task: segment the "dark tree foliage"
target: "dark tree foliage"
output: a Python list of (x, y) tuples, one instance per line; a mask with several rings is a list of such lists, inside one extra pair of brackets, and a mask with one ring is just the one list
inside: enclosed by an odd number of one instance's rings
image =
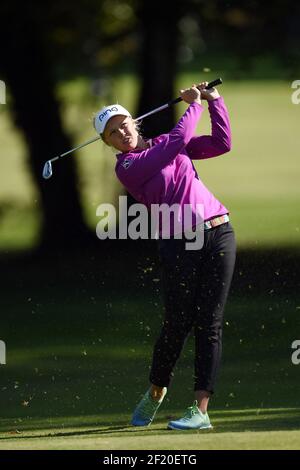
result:
[[(178, 1), (169, 1), (162, 2), (158, 0), (154, 0), (150, 2), (141, 2), (137, 11), (138, 19), (138, 25), (141, 41), (139, 52), (140, 76), (142, 81), (139, 102), (138, 115), (143, 114), (171, 100), (174, 96), (174, 81), (176, 74), (176, 62), (178, 47), (178, 22), (183, 13), (184, 2)], [(168, 111), (164, 111), (159, 114), (147, 119), (143, 125), (143, 131), (146, 137), (151, 137), (169, 131), (174, 124), (174, 107)]]
[[(174, 81), (178, 67), (178, 50), (193, 33), (185, 26), (185, 36), (180, 33), (179, 23), (189, 16), (197, 26), (203, 47), (193, 51), (196, 58), (203, 54), (219, 57), (237, 58), (240, 70), (251, 72), (252, 60), (256, 55), (273, 54), (287, 69), (287, 76), (298, 78), (300, 51), (300, 11), (299, 2), (279, 0), (270, 2), (227, 0), (178, 0), (152, 1), (132, 0), (64, 0), (60, 2), (42, 2), (30, 0), (24, 3), (11, 0), (1, 5), (0, 51), (0, 79), (5, 80), (12, 99), (15, 123), (23, 131), (27, 144), (29, 157), (28, 162), (40, 195), (40, 205), (43, 216), (41, 239), (41, 248), (59, 247), (65, 249), (78, 245), (87, 245), (95, 238), (86, 227), (82, 213), (77, 182), (75, 159), (67, 158), (61, 162), (53, 180), (45, 182), (41, 177), (43, 162), (73, 146), (64, 131), (60, 111), (60, 104), (54, 94), (59, 81), (82, 75), (100, 79), (103, 70), (112, 73), (127, 60), (127, 69), (134, 74), (137, 70), (141, 85), (137, 115), (142, 114), (170, 100), (175, 97)], [(142, 132), (148, 138), (170, 130), (174, 124), (174, 107), (144, 121)], [(204, 65), (199, 59), (199, 70)]]
[(35, 10), (35, 2), (20, 3), (12, 2), (2, 10), (1, 42), (2, 46), (1, 57), (1, 71), (6, 81), (13, 98), (13, 112), (16, 125), (23, 131), (30, 155), (29, 162), (35, 183), (40, 193), (40, 202), (43, 215), (43, 220), (40, 247), (49, 251), (58, 247), (62, 250), (66, 249), (88, 239), (89, 233), (84, 224), (76, 184), (76, 174), (74, 160), (70, 159), (61, 163), (59, 170), (53, 179), (46, 182), (42, 178), (41, 174), (44, 161), (71, 147), (71, 143), (64, 132), (59, 111), (59, 104), (55, 97), (55, 85), (52, 75), (52, 70), (44, 40), (43, 26), (46, 20), (46, 10)]

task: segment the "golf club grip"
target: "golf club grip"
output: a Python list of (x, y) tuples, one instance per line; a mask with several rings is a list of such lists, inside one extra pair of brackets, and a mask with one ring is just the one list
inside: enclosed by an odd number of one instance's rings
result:
[[(222, 79), (220, 78), (218, 78), (214, 80), (208, 83), (208, 84), (205, 88), (205, 89), (209, 89), (214, 87), (223, 83)], [(183, 98), (179, 97), (175, 99), (170, 101), (168, 104), (168, 106), (169, 106), (173, 105), (182, 101), (182, 99)]]

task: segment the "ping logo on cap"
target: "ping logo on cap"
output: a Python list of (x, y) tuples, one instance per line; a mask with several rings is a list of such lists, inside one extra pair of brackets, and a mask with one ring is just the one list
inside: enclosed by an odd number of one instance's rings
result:
[(118, 104), (113, 104), (102, 108), (96, 115), (93, 120), (95, 129), (100, 135), (103, 134), (105, 127), (107, 123), (113, 116), (118, 115), (131, 116), (131, 115), (127, 109), (126, 109), (122, 106)]
[(104, 111), (104, 112), (99, 115), (99, 119), (101, 123), (102, 121), (109, 112), (118, 111), (118, 108), (114, 106), (111, 108), (109, 108)]

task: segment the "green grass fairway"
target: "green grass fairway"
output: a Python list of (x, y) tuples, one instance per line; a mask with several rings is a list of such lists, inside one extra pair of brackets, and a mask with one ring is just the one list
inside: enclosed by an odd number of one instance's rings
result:
[(229, 412), (212, 412), (211, 417), (214, 423), (214, 429), (209, 431), (171, 431), (166, 429), (167, 415), (161, 411), (156, 423), (147, 428), (135, 428), (128, 425), (129, 416), (122, 415), (121, 419), (117, 416), (110, 416), (111, 424), (104, 424), (100, 416), (84, 417), (79, 424), (80, 418), (69, 417), (64, 420), (54, 420), (43, 422), (32, 422), (29, 430), (19, 431), (16, 427), (0, 434), (0, 449), (6, 450), (11, 449), (59, 450), (64, 449), (121, 450), (141, 449), (146, 450), (181, 450), (194, 449), (218, 450), (275, 449), (300, 449), (300, 432), (299, 427), (300, 409), (270, 409), (260, 413), (255, 410), (237, 410)]
[[(300, 367), (291, 363), (292, 345), (300, 330), (299, 303), (297, 297), (271, 291), (260, 294), (253, 292), (242, 296), (237, 293), (231, 296), (225, 313), (223, 362), (216, 392), (210, 406), (210, 416), (215, 429), (208, 432), (183, 432), (165, 430), (169, 419), (180, 416), (193, 399), (193, 334), (189, 338), (176, 368), (173, 383), (153, 425), (149, 428), (133, 428), (129, 426), (132, 410), (148, 385), (148, 375), (153, 345), (159, 331), (162, 317), (160, 295), (149, 287), (156, 273), (148, 271), (143, 280), (146, 287), (139, 286), (132, 272), (128, 272), (128, 280), (124, 289), (122, 278), (118, 278), (113, 290), (105, 285), (111, 285), (111, 279), (94, 277), (95, 268), (85, 267), (83, 260), (58, 271), (56, 263), (48, 265), (47, 271), (41, 270), (41, 266), (17, 266), (7, 271), (2, 287), (2, 309), (1, 337), (7, 344), (7, 364), (0, 367), (0, 449), (179, 449), (300, 449), (300, 392), (299, 379)], [(107, 272), (105, 263), (101, 270)], [(76, 272), (77, 263), (81, 272)]]
[[(0, 366), (0, 449), (256, 449), (300, 449), (300, 367), (291, 363), (292, 342), (300, 337), (300, 305), (296, 282), (298, 265), (292, 249), (298, 249), (300, 228), (299, 210), (300, 194), (300, 171), (297, 141), (300, 107), (291, 103), (290, 83), (278, 81), (232, 82), (225, 79), (222, 91), (230, 111), (233, 134), (233, 147), (231, 153), (221, 157), (195, 163), (201, 178), (230, 211), (240, 252), (248, 248), (245, 264), (237, 272), (239, 283), (231, 295), (225, 312), (223, 360), (217, 388), (210, 407), (210, 415), (214, 430), (206, 432), (181, 432), (166, 430), (168, 419), (180, 416), (193, 400), (193, 335), (188, 339), (175, 371), (175, 376), (164, 403), (152, 427), (137, 429), (129, 426), (132, 411), (147, 387), (153, 344), (159, 332), (163, 313), (160, 295), (159, 274), (148, 256), (147, 247), (141, 256), (118, 246), (115, 253), (100, 251), (87, 255), (74, 253), (74, 259), (21, 259), (5, 258), (2, 266), (0, 339), (6, 342), (8, 364)], [(8, 111), (9, 105), (0, 107), (1, 168), (0, 177), (0, 251), (34, 247), (40, 223), (38, 195), (28, 170), (23, 138), (13, 127)], [(95, 208), (102, 202), (115, 202), (122, 189), (114, 177), (114, 155), (101, 143), (95, 143), (73, 156), (79, 165), (81, 197), (88, 225), (94, 230), (98, 221)], [(96, 102), (84, 80), (62, 85), (56, 92), (63, 98), (64, 127), (73, 137), (74, 146), (93, 136), (90, 117), (103, 103)], [(119, 76), (111, 95), (131, 110), (135, 110), (138, 84), (131, 76)], [(178, 79), (178, 89), (199, 80), (195, 74), (183, 74)], [(202, 133), (210, 132), (207, 110), (198, 129)], [(184, 105), (179, 105), (178, 114), (184, 111)], [(223, 74), (215, 72), (207, 80)]]

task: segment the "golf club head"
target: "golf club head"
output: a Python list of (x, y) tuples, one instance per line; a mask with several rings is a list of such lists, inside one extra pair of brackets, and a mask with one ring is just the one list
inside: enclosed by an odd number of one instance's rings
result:
[(53, 173), (52, 169), (52, 165), (51, 161), (47, 161), (44, 166), (42, 175), (44, 179), (49, 179), (52, 175)]

